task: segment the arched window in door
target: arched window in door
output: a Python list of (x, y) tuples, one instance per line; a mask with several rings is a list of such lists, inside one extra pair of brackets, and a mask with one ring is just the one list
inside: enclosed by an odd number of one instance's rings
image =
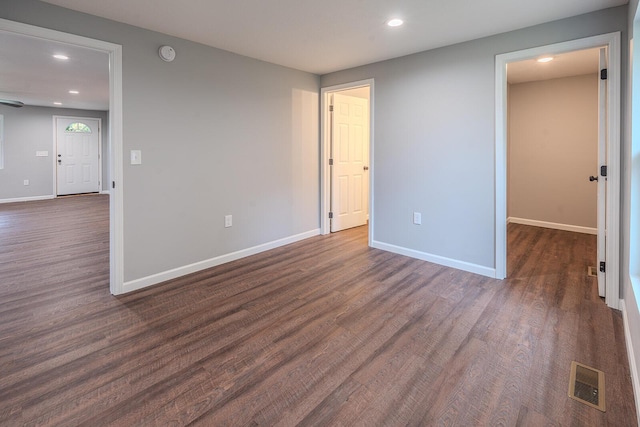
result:
[(92, 133), (92, 131), (90, 127), (83, 123), (79, 122), (75, 122), (70, 124), (65, 128), (65, 132), (84, 133)]

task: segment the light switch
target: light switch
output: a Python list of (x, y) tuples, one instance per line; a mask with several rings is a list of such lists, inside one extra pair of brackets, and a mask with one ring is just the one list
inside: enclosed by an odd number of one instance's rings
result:
[(421, 225), (421, 213), (417, 212), (413, 212), (413, 224), (417, 225)]
[(225, 228), (231, 227), (232, 225), (232, 215), (225, 215)]
[(131, 164), (134, 165), (138, 165), (142, 163), (141, 156), (141, 150), (131, 150), (130, 154), (131, 160)]

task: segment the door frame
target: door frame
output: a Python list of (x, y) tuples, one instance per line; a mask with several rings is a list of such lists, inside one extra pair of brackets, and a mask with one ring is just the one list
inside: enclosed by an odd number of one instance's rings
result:
[(374, 79), (373, 78), (353, 82), (321, 88), (321, 129), (321, 151), (320, 156), (321, 162), (320, 173), (321, 171), (320, 181), (321, 187), (320, 212), (321, 216), (320, 227), (321, 234), (325, 235), (330, 233), (330, 225), (329, 214), (331, 203), (331, 171), (329, 163), (331, 136), (331, 125), (329, 108), (331, 94), (342, 91), (364, 87), (369, 87), (369, 186), (368, 211), (369, 215), (368, 230), (368, 245), (371, 246), (373, 240), (374, 220), (373, 202), (374, 200), (374, 173), (375, 169), (374, 164)]
[(102, 151), (102, 119), (98, 117), (89, 117), (69, 116), (56, 115), (52, 116), (53, 120), (54, 135), (52, 152), (54, 153), (53, 160), (53, 192), (54, 198), (59, 197), (57, 184), (58, 176), (57, 160), (58, 140), (58, 134), (57, 119), (70, 119), (79, 121), (84, 119), (97, 120), (98, 122), (98, 183), (98, 193), (102, 193), (104, 182), (103, 184), (102, 165), (103, 160)]
[(495, 173), (495, 278), (502, 279), (506, 278), (507, 258), (507, 135), (507, 63), (536, 58), (543, 55), (558, 54), (579, 50), (602, 47), (607, 47), (609, 88), (607, 92), (608, 124), (607, 134), (608, 140), (607, 151), (608, 165), (606, 212), (606, 227), (607, 231), (606, 248), (606, 294), (605, 301), (608, 307), (620, 309), (619, 283), (620, 271), (619, 259), (620, 209), (620, 107), (620, 32), (606, 34), (496, 55), (495, 64), (495, 102), (496, 106)]
[(123, 151), (122, 125), (123, 121), (122, 68), (122, 46), (117, 44), (17, 22), (4, 19), (0, 19), (0, 31), (39, 38), (102, 51), (108, 54), (109, 60), (109, 101), (108, 146), (109, 180), (112, 184), (110, 190), (110, 292), (115, 295), (123, 293), (124, 276), (123, 219)]

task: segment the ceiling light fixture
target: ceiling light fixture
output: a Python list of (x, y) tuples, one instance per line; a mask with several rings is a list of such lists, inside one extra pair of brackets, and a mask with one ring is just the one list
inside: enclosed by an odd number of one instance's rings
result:
[(54, 105), (62, 105), (62, 103), (60, 102), (53, 102)]
[(25, 105), (24, 103), (20, 101), (4, 99), (0, 99), (0, 104), (18, 108), (22, 107)]
[(72, 94), (79, 94), (79, 91), (75, 90), (69, 90), (69, 93)]
[(54, 58), (61, 60), (68, 60), (69, 58), (68, 56), (60, 54), (53, 55)]
[(542, 63), (546, 63), (551, 61), (555, 58), (551, 57), (544, 57), (537, 59), (537, 62)]
[(398, 18), (393, 18), (395, 19), (390, 19), (387, 23), (387, 25), (391, 27), (395, 27), (403, 25), (403, 20)]

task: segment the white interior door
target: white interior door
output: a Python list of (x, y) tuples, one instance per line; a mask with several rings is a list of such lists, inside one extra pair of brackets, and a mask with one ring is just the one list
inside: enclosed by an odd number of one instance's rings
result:
[[(597, 174), (598, 178), (597, 185), (597, 247), (598, 289), (600, 297), (605, 297), (606, 281), (606, 275), (602, 267), (606, 261), (606, 185), (607, 181), (606, 174), (602, 175), (602, 166), (607, 166), (607, 138), (608, 132), (607, 125), (608, 121), (607, 98), (607, 84), (608, 80), (600, 78), (599, 83), (598, 100), (599, 104), (598, 121), (598, 169)], [(599, 70), (607, 69), (607, 56), (605, 48), (601, 48), (600, 53)]]
[(366, 224), (368, 218), (369, 164), (369, 104), (367, 99), (360, 98), (334, 93), (332, 103), (333, 108), (331, 129), (332, 135), (332, 153), (333, 165), (331, 169), (331, 211), (333, 215), (331, 221), (331, 232), (337, 231)]
[(83, 193), (98, 192), (100, 180), (99, 172), (100, 152), (100, 134), (100, 119), (56, 117), (56, 139), (57, 195), (79, 194)]

